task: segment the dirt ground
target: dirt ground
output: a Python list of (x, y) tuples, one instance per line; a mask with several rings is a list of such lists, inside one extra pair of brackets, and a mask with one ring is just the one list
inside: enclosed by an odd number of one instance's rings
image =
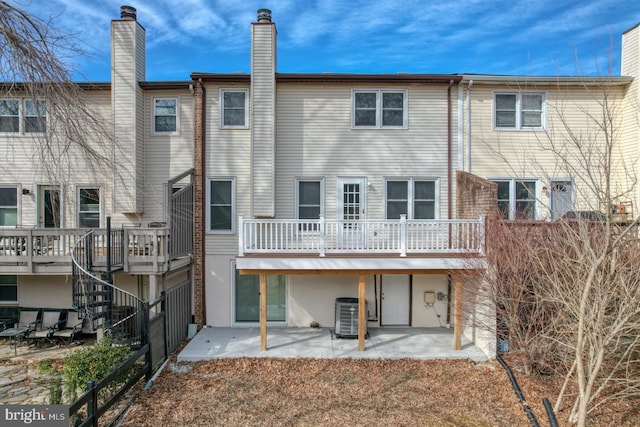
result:
[[(258, 359), (242, 358), (167, 365), (150, 389), (142, 392), (127, 412), (123, 426), (329, 426), (524, 426), (531, 425), (505, 371), (497, 362), (477, 363), (466, 361), (439, 360), (435, 361), (401, 360), (311, 359)], [(554, 403), (558, 383), (530, 378), (513, 371), (529, 405), (541, 426), (550, 425), (541, 399), (547, 397)], [(591, 419), (591, 426), (635, 426), (640, 412), (640, 400), (614, 405)], [(559, 425), (567, 425), (568, 408), (563, 408), (557, 416)]]

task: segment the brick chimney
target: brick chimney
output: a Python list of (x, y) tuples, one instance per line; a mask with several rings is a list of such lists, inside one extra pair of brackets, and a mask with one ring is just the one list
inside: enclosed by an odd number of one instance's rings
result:
[(276, 84), (275, 80), (276, 66), (276, 27), (271, 18), (271, 11), (267, 9), (259, 9), (257, 20), (252, 26), (251, 73), (251, 143), (252, 147), (251, 168), (252, 214), (256, 217), (273, 217), (275, 213), (275, 147), (276, 133), (275, 129), (276, 115)]

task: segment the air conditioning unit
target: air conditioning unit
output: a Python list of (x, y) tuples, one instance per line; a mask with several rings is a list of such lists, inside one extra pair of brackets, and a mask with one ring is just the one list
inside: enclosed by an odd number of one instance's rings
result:
[[(358, 313), (358, 298), (342, 297), (344, 298), (337, 298), (335, 304), (335, 335), (339, 338), (358, 338), (358, 322), (359, 318)], [(365, 301), (365, 314), (367, 311), (367, 305)], [(366, 333), (366, 320), (365, 322), (365, 335)]]

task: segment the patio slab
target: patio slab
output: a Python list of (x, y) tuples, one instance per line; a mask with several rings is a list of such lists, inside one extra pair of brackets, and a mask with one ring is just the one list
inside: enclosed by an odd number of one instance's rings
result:
[(444, 328), (370, 328), (365, 343), (365, 351), (358, 351), (358, 339), (336, 338), (330, 328), (289, 328), (269, 327), (267, 334), (267, 351), (260, 351), (260, 331), (259, 327), (241, 328), (220, 328), (215, 327), (201, 329), (177, 356), (177, 362), (184, 362), (226, 358), (253, 357), (288, 358), (350, 358), (395, 359), (404, 358), (425, 360), (430, 359), (468, 359), (479, 362), (488, 360), (487, 355), (471, 342), (463, 337), (463, 350), (453, 350), (453, 330)]

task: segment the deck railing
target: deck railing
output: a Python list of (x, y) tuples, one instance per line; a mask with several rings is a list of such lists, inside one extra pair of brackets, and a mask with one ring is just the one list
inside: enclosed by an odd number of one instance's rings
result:
[(484, 217), (471, 220), (407, 220), (404, 215), (398, 220), (365, 220), (359, 221), (329, 220), (322, 217), (318, 220), (274, 219), (247, 219), (239, 216), (239, 256), (250, 254), (315, 254), (321, 256), (328, 254), (397, 254), (404, 257), (410, 254), (425, 254), (484, 253), (484, 239), (485, 222)]

